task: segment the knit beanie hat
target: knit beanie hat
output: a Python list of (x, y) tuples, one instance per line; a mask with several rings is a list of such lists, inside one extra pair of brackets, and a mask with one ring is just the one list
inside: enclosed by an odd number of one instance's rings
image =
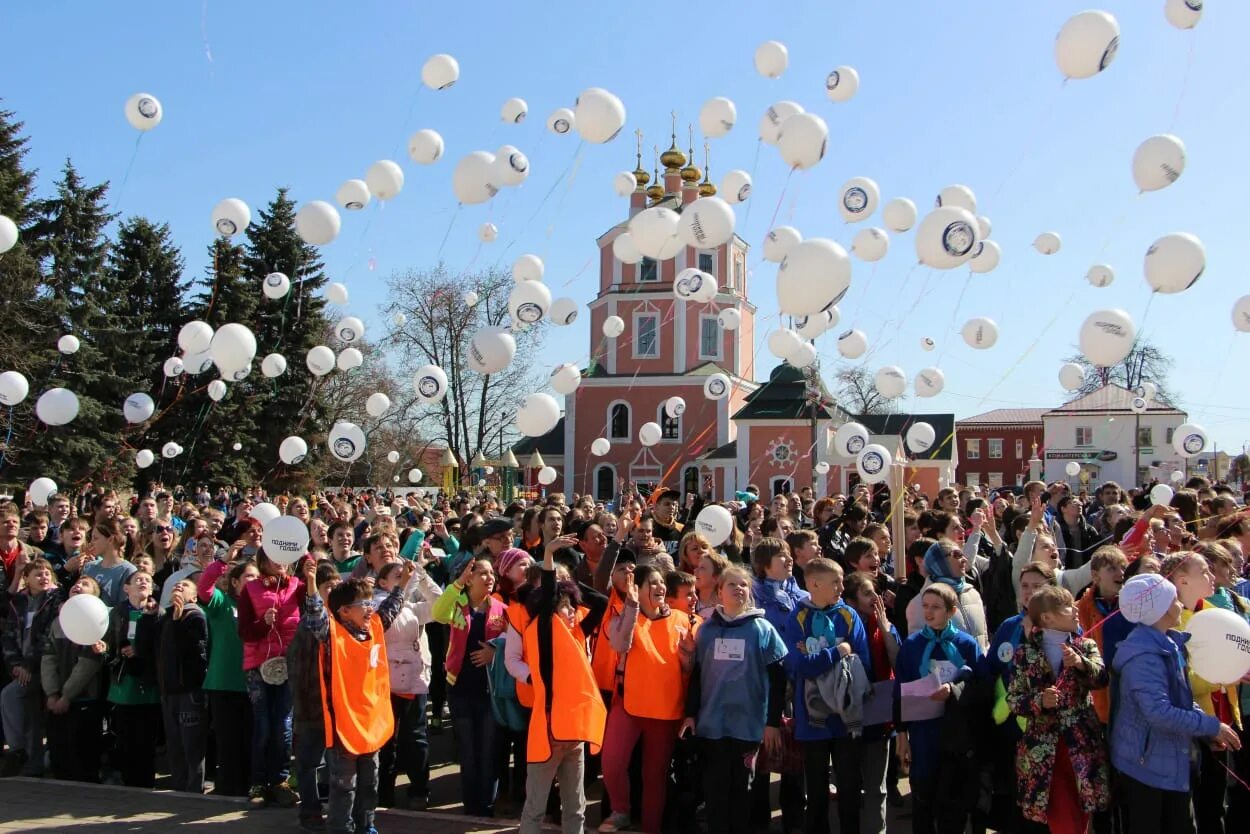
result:
[(516, 548), (509, 548), (502, 551), (494, 560), (494, 566), (496, 575), (501, 576), (506, 576), (519, 561), (532, 559), (527, 551)]
[(1119, 596), (1120, 611), (1128, 622), (1154, 626), (1170, 609), (1177, 597), (1176, 587), (1168, 580), (1157, 574), (1139, 574), (1124, 583)]

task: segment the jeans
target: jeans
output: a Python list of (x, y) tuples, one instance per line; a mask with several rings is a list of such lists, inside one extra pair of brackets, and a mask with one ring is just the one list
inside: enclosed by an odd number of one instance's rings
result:
[(246, 671), (248, 695), (252, 710), (251, 782), (253, 786), (269, 787), (285, 782), (289, 776), (289, 764), (292, 747), (292, 699), (289, 682), (278, 685), (266, 684), (261, 677), (259, 669)]
[[(728, 834), (748, 834), (753, 828), (751, 819), (752, 785), (759, 744), (726, 738), (713, 740), (700, 738), (705, 797), (709, 798), (705, 806), (709, 832), (724, 832)], [(759, 775), (767, 783), (767, 771)]]
[(252, 725), (250, 701), (246, 692), (207, 691), (213, 737), (216, 747), (216, 763), (215, 794), (228, 796), (246, 796), (250, 783), (250, 740)]
[(495, 772), (497, 727), (488, 697), (458, 696), (453, 686), (449, 691), (455, 731), (458, 741), (462, 795), (465, 814), (488, 817), (493, 815), (499, 780)]
[(162, 713), (165, 731), (167, 756), (171, 774), (173, 790), (195, 793), (204, 793), (205, 753), (207, 740), (206, 701), (203, 691), (162, 696)]
[(520, 834), (537, 834), (541, 831), (546, 811), (548, 797), (554, 778), (559, 780), (562, 815), (562, 831), (566, 834), (577, 834), (584, 830), (585, 817), (584, 774), (584, 746), (582, 742), (553, 742), (551, 744), (551, 757), (545, 762), (528, 764), (524, 806), (521, 817)]
[(319, 725), (307, 726), (302, 724), (295, 728), (295, 764), (300, 802), (299, 812), (302, 817), (321, 813), (322, 805), (318, 791), (317, 772), (326, 753), (324, 727)]
[(325, 751), (329, 772), (330, 788), (326, 828), (327, 834), (364, 834), (373, 828), (377, 799), (377, 774), (378, 760), (377, 753), (356, 755), (348, 752), (339, 743)]
[[(829, 834), (829, 800), (828, 791), (830, 758), (833, 762), (834, 778), (838, 791), (839, 832), (859, 832), (861, 797), (863, 786), (861, 766), (865, 745), (862, 739), (844, 738), (801, 742), (808, 793), (806, 809), (806, 834)], [(884, 782), (884, 759), (882, 757), (880, 779)]]
[(392, 694), (391, 703), (394, 718), (395, 732), (379, 753), (379, 793), (383, 805), (392, 804), (396, 779), (402, 771), (409, 780), (408, 793), (410, 797), (429, 797), (429, 745), (427, 735), (427, 695), (421, 694), (408, 699)]
[(1194, 834), (1195, 828), (1189, 792), (1161, 790), (1144, 784), (1118, 771), (1115, 784), (1118, 789), (1125, 834)]
[(630, 790), (629, 765), (631, 756), (640, 739), (642, 743), (643, 800), (642, 830), (650, 834), (658, 834), (662, 827), (669, 769), (679, 721), (638, 718), (626, 712), (623, 698), (616, 698), (613, 703), (606, 724), (603, 747), (603, 775), (612, 813), (630, 813)]
[(41, 774), (43, 767), (44, 733), (44, 720), (43, 697), (37, 669), (27, 687), (12, 680), (0, 693), (0, 719), (3, 723), (4, 737), (8, 742), (11, 750), (23, 750), (27, 755), (27, 763), (22, 772), (29, 774)]
[(889, 763), (892, 759), (889, 752), (889, 738), (862, 741), (860, 769), (863, 798), (861, 831), (867, 834), (886, 834), (887, 795), (886, 788)]

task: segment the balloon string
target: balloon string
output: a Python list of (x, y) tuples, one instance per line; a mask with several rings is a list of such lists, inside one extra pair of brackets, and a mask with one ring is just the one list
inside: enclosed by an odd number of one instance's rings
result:
[(463, 204), (458, 203), (456, 211), (453, 214), (436, 255), (435, 262), (441, 262), (442, 254), (447, 241), (457, 218), (463, 208)]
[(1031, 140), (1014, 164), (1005, 175), (991, 196), (991, 201), (1000, 195), (1010, 180), (1019, 170), (1028, 158), (1033, 155), (1036, 149), (1043, 140), (1049, 140), (1051, 133), (1048, 129), (1057, 112), (1057, 105), (1066, 83), (1066, 78), (1063, 83), (1056, 89), (1050, 101), (1042, 112), (1038, 127), (1030, 135)]
[(502, 250), (496, 264), (512, 248), (523, 235), (554, 193), (559, 185), (569, 173), (573, 163), (581, 154), (584, 140), (581, 140), (569, 161), (543, 197), (539, 204), (517, 233)]
[[(787, 175), (787, 177), (770, 221), (768, 228), (770, 230), (774, 228), (776, 219), (778, 215), (792, 177), (796, 168), (791, 168)], [(748, 207), (748, 222), (750, 210)]]
[(943, 338), (937, 364), (940, 367), (956, 327), (959, 312), (968, 287), (972, 281), (971, 274), (965, 279), (951, 317), (951, 322), (947, 333)]
[[(762, 138), (758, 139), (751, 171), (751, 179), (752, 187), (754, 187), (755, 177), (763, 142)], [(749, 224), (751, 212), (755, 201), (749, 200), (747, 214), (743, 224), (743, 229)]]
[(1181, 89), (1175, 106), (1173, 116), (1167, 132), (1172, 134), (1180, 117), (1181, 108), (1187, 92), (1191, 70), (1194, 60), (1196, 49), (1197, 29), (1193, 28), (1189, 34), (1189, 46), (1187, 59), (1182, 79)]
[(563, 206), (572, 188), (584, 159), (584, 141), (579, 141), (571, 171), (564, 189), (556, 205), (553, 219), (547, 229), (543, 252), (543, 257), (545, 261), (550, 245), (555, 227), (561, 215)]
[(118, 186), (116, 198), (113, 204), (113, 211), (118, 214), (124, 198), (129, 178), (137, 158), (144, 132), (140, 132), (135, 141), (133, 149), (122, 179)]
[(0, 468), (4, 467), (8, 449), (13, 433), (13, 407), (9, 405), (8, 410), (6, 435), (3, 448), (0, 448)]

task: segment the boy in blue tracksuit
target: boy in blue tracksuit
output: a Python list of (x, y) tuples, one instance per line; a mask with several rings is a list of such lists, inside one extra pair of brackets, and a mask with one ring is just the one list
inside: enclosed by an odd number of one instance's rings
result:
[(842, 601), (843, 575), (841, 567), (831, 560), (816, 557), (805, 566), (804, 575), (810, 597), (800, 603), (787, 620), (781, 633), (788, 652), (783, 662), (794, 688), (794, 721), (795, 737), (802, 747), (808, 791), (805, 825), (809, 834), (828, 831), (828, 797), (824, 786), (828, 785), (831, 757), (839, 793), (839, 831), (860, 832), (862, 735), (852, 736), (839, 716), (830, 714), (821, 727), (813, 723), (805, 696), (807, 684), (834, 670), (841, 660), (853, 653), (858, 658), (867, 682), (872, 679), (871, 656), (863, 623), (855, 610)]

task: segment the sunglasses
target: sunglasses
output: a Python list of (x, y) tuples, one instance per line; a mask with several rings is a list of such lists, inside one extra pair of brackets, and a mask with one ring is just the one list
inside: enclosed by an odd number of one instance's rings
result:
[(363, 610), (368, 611), (372, 611), (376, 609), (376, 604), (371, 600), (361, 600), (355, 602), (343, 605), (341, 608), (350, 608), (359, 607)]
[(174, 528), (171, 526), (167, 526), (163, 525), (161, 526), (157, 526), (154, 528), (155, 532), (174, 532)]

